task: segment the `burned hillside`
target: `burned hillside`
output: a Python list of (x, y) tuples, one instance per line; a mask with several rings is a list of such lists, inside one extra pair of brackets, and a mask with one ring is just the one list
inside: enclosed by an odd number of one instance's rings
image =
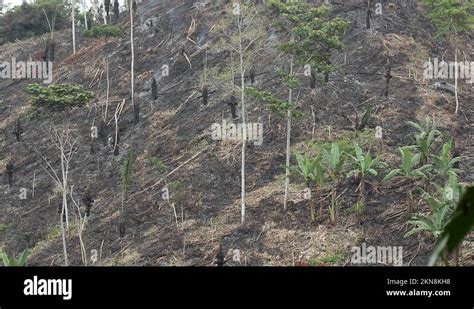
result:
[[(438, 134), (425, 163), (435, 166), (432, 155), (439, 156), (451, 138), (450, 157), (462, 158), (452, 168), (458, 168), (458, 184), (473, 183), (474, 92), (468, 78), (459, 80), (456, 94), (448, 88), (455, 80), (428, 79), (423, 76), (426, 62), (436, 58), (452, 62), (457, 57), (472, 64), (472, 31), (457, 35), (456, 49), (436, 37), (437, 30), (429, 17), (429, 8), (421, 1), (379, 1), (383, 12), (377, 15), (375, 1), (370, 1), (371, 15), (368, 23), (367, 1), (330, 1), (328, 19), (340, 18), (345, 24), (339, 37), (344, 46), (331, 50), (328, 64), (333, 69), (305, 75), (306, 67), (280, 48), (289, 36), (275, 25), (279, 11), (268, 4), (249, 2), (259, 18), (241, 19), (249, 37), (244, 80), (238, 71), (239, 52), (227, 46), (235, 43), (221, 33), (236, 31), (232, 14), (233, 4), (227, 1), (147, 0), (137, 3), (133, 29), (134, 90), (131, 94), (132, 54), (129, 11), (124, 11), (111, 23), (123, 31), (119, 36), (85, 37), (83, 26), (76, 27), (76, 51), (74, 55), (70, 29), (57, 31), (51, 84), (78, 86), (77, 92), (91, 91), (91, 98), (85, 105), (51, 108), (35, 105), (31, 84), (48, 85), (27, 79), (0, 79), (0, 169), (4, 175), (0, 187), (0, 250), (17, 257), (28, 247), (30, 254), (28, 265), (64, 265), (64, 241), (66, 245), (69, 265), (149, 265), (212, 266), (222, 254), (227, 265), (351, 265), (351, 248), (365, 243), (375, 246), (404, 246), (403, 265), (425, 265), (437, 242), (429, 232), (404, 237), (413, 227), (412, 216), (432, 214), (424, 193), (437, 193), (428, 183), (445, 181), (433, 170), (429, 177), (384, 177), (401, 164), (399, 147), (413, 146), (410, 151), (416, 153), (416, 128), (407, 122), (437, 124)], [(261, 134), (262, 144), (250, 139), (245, 146), (245, 220), (242, 224), (242, 142), (237, 137), (213, 138), (213, 127), (242, 123), (242, 86), (267, 92), (263, 98), (245, 92), (245, 122), (259, 124), (252, 132)], [(346, 161), (337, 178), (325, 173), (325, 185), (301, 176), (297, 154), (322, 156), (335, 153), (335, 143)], [(0, 59), (41, 60), (48, 35), (0, 45)], [(278, 104), (288, 99), (290, 87), (296, 116), (291, 118), (289, 185), (287, 205), (284, 211), (288, 111), (277, 113), (265, 103)], [(359, 173), (351, 174), (354, 142), (366, 153), (386, 164), (361, 180)], [(472, 266), (474, 259), (472, 232), (462, 243), (457, 257), (449, 256), (453, 263)], [(287, 87), (281, 72), (291, 68), (299, 86)], [(67, 192), (61, 187), (65, 178), (61, 168), (67, 163)], [(63, 240), (60, 222), (68, 224)], [(413, 169), (423, 166), (422, 154)], [(67, 218), (63, 210), (66, 198)]]

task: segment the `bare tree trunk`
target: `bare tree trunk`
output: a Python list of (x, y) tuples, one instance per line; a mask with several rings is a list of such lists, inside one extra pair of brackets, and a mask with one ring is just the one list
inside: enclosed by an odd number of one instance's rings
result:
[(242, 42), (241, 19), (239, 14), (237, 18), (238, 23), (239, 37), (239, 49), (240, 63), (241, 91), (241, 106), (242, 128), (242, 140), (241, 171), (241, 223), (245, 223), (245, 212), (246, 208), (245, 201), (245, 193), (246, 195), (245, 186), (245, 154), (247, 137), (246, 124), (245, 99), (245, 78), (243, 53)]
[(63, 219), (65, 208), (63, 203), (62, 212), (61, 210), (60, 224), (62, 236), (63, 248), (64, 262), (64, 266), (69, 266), (69, 262), (68, 257), (66, 239), (66, 233), (63, 220)]
[[(73, 203), (76, 207), (78, 214), (79, 219), (78, 226), (78, 236), (80, 244), (81, 251), (81, 255), (84, 266), (87, 266), (88, 262), (87, 257), (87, 253), (83, 240), (82, 236), (87, 219), (87, 214), (83, 217), (82, 217), (79, 205), (78, 204), (74, 199), (73, 194), (73, 187), (75, 186), (71, 186), (70, 192), (70, 196)], [(77, 216), (76, 219), (77, 221)]]
[(73, 0), (72, 3), (71, 13), (72, 21), (72, 31), (73, 49), (73, 54), (77, 53), (76, 52), (76, 48), (75, 33), (75, 0)]
[(87, 13), (87, 9), (85, 0), (82, 1), (84, 1), (83, 4), (83, 12), (85, 25), (85, 29), (88, 30), (88, 26)]
[(46, 167), (45, 170), (62, 192), (62, 205), (60, 215), (60, 224), (62, 236), (64, 261), (65, 266), (69, 266), (66, 238), (66, 233), (69, 227), (68, 206), (67, 202), (68, 182), (68, 175), (71, 159), (75, 152), (76, 144), (76, 140), (71, 135), (71, 128), (67, 126), (58, 130), (57, 128), (53, 127), (51, 131), (51, 139), (54, 145), (59, 151), (60, 160), (61, 176), (59, 175), (46, 158), (37, 152), (46, 164), (50, 171), (50, 173)]
[(458, 89), (458, 72), (457, 49), (455, 49), (455, 85), (454, 89), (455, 93), (455, 100), (456, 104), (455, 113), (456, 117), (458, 115), (459, 107)]
[(130, 27), (131, 35), (130, 33), (131, 45), (131, 102), (133, 107), (134, 113), (134, 122), (137, 123), (139, 122), (139, 117), (138, 102), (135, 101), (134, 94), (134, 33), (133, 24), (134, 26), (133, 10), (130, 9)]
[[(289, 171), (290, 159), (291, 127), (291, 109), (288, 109), (287, 114), (287, 127), (286, 150), (286, 161), (285, 182), (284, 205), (284, 211), (286, 211), (287, 207), (288, 196), (289, 190)], [(289, 91), (289, 97), (288, 101), (291, 106), (292, 100), (292, 89), (290, 86)], [(290, 61), (290, 75), (294, 74), (293, 73), (293, 56)]]
[(104, 122), (107, 123), (107, 115), (108, 111), (109, 95), (110, 86), (109, 71), (109, 64), (108, 59), (106, 65), (107, 65), (106, 72), (107, 89), (106, 90), (106, 103), (104, 115)]

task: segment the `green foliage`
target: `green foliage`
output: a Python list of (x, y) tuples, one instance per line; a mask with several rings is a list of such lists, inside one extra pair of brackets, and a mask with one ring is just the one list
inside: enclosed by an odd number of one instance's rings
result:
[(446, 187), (447, 188), (439, 187), (435, 194), (424, 193), (422, 197), (429, 206), (431, 210), (430, 214), (423, 215), (417, 214), (409, 223), (415, 226), (412, 230), (405, 234), (405, 238), (421, 232), (428, 232), (436, 239), (438, 239), (451, 217), (454, 207), (459, 202), (459, 197), (462, 191), (457, 182), (456, 176), (452, 175)]
[(454, 168), (454, 164), (460, 161), (462, 157), (457, 157), (453, 158), (451, 155), (452, 143), (452, 139), (450, 141), (444, 144), (438, 156), (434, 155), (431, 156), (435, 173), (444, 179), (452, 175), (457, 176), (457, 174), (461, 172), (461, 170)]
[(355, 176), (364, 177), (368, 174), (375, 176), (378, 174), (376, 170), (386, 166), (386, 164), (382, 162), (377, 158), (372, 158), (370, 151), (364, 154), (362, 150), (358, 144), (354, 142), (354, 149), (355, 155), (349, 154), (349, 155), (352, 160), (352, 169), (347, 175), (347, 177), (351, 177)]
[(0, 223), (0, 232), (1, 232), (7, 229), (7, 224)]
[(414, 147), (407, 146), (398, 148), (401, 155), (401, 164), (400, 168), (393, 169), (383, 178), (382, 182), (388, 181), (397, 176), (400, 176), (413, 179), (427, 178), (427, 171), (432, 167), (429, 164), (416, 168), (420, 161), (421, 154), (417, 153), (413, 154), (411, 150)]
[(33, 106), (39, 107), (60, 108), (85, 105), (94, 95), (93, 92), (84, 90), (81, 85), (69, 84), (53, 84), (45, 87), (35, 83), (28, 85), (26, 91), (33, 96)]
[(438, 244), (431, 257), (429, 263), (430, 266), (434, 265), (444, 250), (451, 254), (461, 244), (464, 239), (474, 227), (474, 187), (471, 186), (466, 189), (453, 214), (451, 219), (444, 228), (439, 238), (441, 239)]
[(360, 200), (356, 202), (352, 208), (353, 212), (357, 215), (358, 218), (361, 217), (364, 212), (366, 206), (364, 201), (362, 200)]
[(373, 158), (369, 150), (364, 154), (362, 150), (358, 144), (354, 143), (353, 147), (355, 155), (348, 154), (351, 159), (352, 168), (347, 175), (347, 177), (351, 177), (355, 176), (360, 178), (359, 187), (359, 198), (358, 202), (354, 206), (354, 210), (358, 217), (361, 216), (365, 208), (365, 180), (368, 175), (377, 176), (378, 174), (377, 169), (381, 168), (386, 167), (386, 163), (382, 162), (377, 158)]
[(166, 186), (168, 186), (172, 201), (177, 203), (181, 202), (185, 192), (184, 193), (185, 188), (184, 184), (180, 181), (176, 180), (171, 182)]
[(334, 224), (336, 223), (337, 209), (338, 204), (336, 192), (336, 189), (339, 178), (342, 173), (344, 167), (347, 160), (347, 157), (345, 153), (340, 151), (339, 143), (333, 142), (331, 145), (331, 149), (329, 150), (323, 148), (322, 151), (323, 160), (325, 169), (329, 175), (332, 181), (331, 198), (331, 205), (329, 209), (331, 222)]
[(168, 168), (168, 167), (163, 161), (156, 157), (152, 157), (148, 159), (150, 160), (149, 161), (153, 166), (157, 167), (160, 172), (163, 172), (167, 170)]
[(333, 142), (329, 151), (323, 148), (322, 150), (324, 162), (327, 169), (333, 180), (336, 180), (343, 168), (346, 162), (346, 158), (345, 153), (340, 151), (339, 143)]
[(331, 19), (329, 16), (329, 7), (325, 6), (316, 7), (311, 4), (298, 0), (287, 2), (286, 4), (279, 1), (270, 1), (269, 5), (276, 10), (277, 14), (282, 18), (275, 24), (282, 32), (289, 33), (291, 37), (289, 41), (284, 43), (281, 47), (282, 51), (289, 54), (295, 55), (295, 59), (299, 64), (304, 65), (309, 64), (313, 70), (323, 73), (334, 71), (334, 66), (330, 65), (331, 50), (340, 50), (345, 47), (341, 38), (343, 33), (348, 26), (347, 22), (340, 18)]
[(276, 70), (277, 75), (281, 78), (283, 84), (288, 88), (294, 89), (298, 87), (300, 83), (299, 82), (299, 81), (294, 74), (290, 74), (282, 69), (280, 68)]
[(460, 33), (466, 31), (470, 31), (474, 30), (474, 17), (472, 13), (474, 9), (474, 2), (467, 0), (424, 0), (422, 1), (430, 7), (430, 18), (437, 28), (437, 38), (446, 38), (452, 36), (455, 32)]
[(420, 161), (421, 165), (426, 164), (431, 154), (432, 149), (438, 139), (441, 135), (441, 131), (437, 130), (437, 125), (435, 121), (431, 121), (429, 117), (427, 116), (422, 124), (415, 123), (410, 121), (407, 123), (416, 129), (415, 135), (416, 145), (417, 150), (421, 153)]
[(44, 9), (51, 23), (54, 17), (55, 20), (54, 25), (55, 31), (64, 29), (70, 25), (69, 20), (69, 9), (68, 5), (64, 4), (62, 0), (38, 0), (31, 4), (24, 3), (8, 11), (2, 16), (0, 14), (0, 45), (5, 43), (41, 35), (49, 32), (48, 24), (43, 11)]
[(122, 28), (116, 26), (110, 25), (106, 24), (108, 25), (98, 25), (94, 26), (89, 30), (84, 31), (84, 36), (87, 37), (91, 38), (106, 37), (117, 37), (121, 36), (124, 32)]
[(135, 158), (132, 150), (128, 151), (127, 156), (124, 163), (122, 167), (121, 176), (122, 189), (125, 194), (128, 192), (131, 184), (131, 179), (133, 171), (132, 170), (133, 165)]
[(19, 259), (20, 260), (16, 260), (16, 259), (12, 257), (8, 257), (7, 253), (3, 252), (0, 252), (0, 253), (4, 266), (26, 266), (28, 257), (30, 253), (28, 249), (25, 249)]
[(264, 103), (271, 111), (275, 112), (278, 116), (282, 117), (286, 117), (288, 109), (292, 111), (292, 116), (297, 117), (301, 117), (302, 115), (300, 112), (296, 111), (296, 105), (292, 104), (287, 100), (280, 100), (274, 97), (272, 93), (268, 91), (259, 90), (254, 87), (246, 87), (246, 93), (251, 96)]
[(324, 257), (317, 259), (312, 259), (308, 260), (308, 265), (311, 266), (322, 266), (330, 264), (339, 264), (343, 263), (346, 259), (346, 256), (342, 253), (335, 253), (335, 254)]
[(322, 157), (318, 156), (313, 159), (307, 154), (301, 155), (300, 153), (296, 153), (296, 157), (298, 166), (296, 170), (298, 175), (299, 175), (304, 179), (306, 187), (310, 187), (314, 183), (321, 185), (325, 182), (325, 178), (323, 169), (321, 163), (321, 158)]

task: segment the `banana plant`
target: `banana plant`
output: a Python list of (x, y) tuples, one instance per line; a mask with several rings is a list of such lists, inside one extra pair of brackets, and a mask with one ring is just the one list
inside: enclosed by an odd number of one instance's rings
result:
[(378, 174), (377, 169), (382, 168), (388, 166), (383, 162), (382, 162), (377, 158), (373, 158), (369, 150), (364, 154), (362, 150), (358, 144), (354, 142), (353, 149), (355, 155), (349, 154), (351, 161), (352, 169), (347, 175), (347, 177), (358, 177), (360, 181), (358, 186), (359, 194), (359, 198), (358, 203), (356, 208), (358, 216), (361, 214), (365, 204), (365, 199), (366, 195), (365, 190), (365, 183), (367, 175), (377, 176)]
[(7, 253), (3, 252), (0, 252), (0, 253), (4, 266), (26, 266), (28, 257), (30, 253), (28, 249), (25, 249), (22, 254), (19, 260), (16, 260), (16, 259), (12, 257), (8, 257)]
[(401, 166), (398, 168), (392, 170), (383, 178), (382, 183), (390, 180), (393, 178), (398, 176), (411, 181), (415, 184), (415, 188), (412, 188), (407, 191), (408, 209), (411, 214), (413, 206), (413, 191), (416, 189), (418, 180), (428, 178), (428, 174), (432, 166), (433, 165), (427, 164), (423, 165), (417, 169), (421, 157), (421, 153), (417, 153), (413, 154), (411, 150), (413, 148), (410, 146), (399, 147), (399, 151), (401, 155)]
[(415, 227), (405, 234), (405, 238), (422, 232), (428, 232), (435, 240), (439, 240), (439, 238), (449, 221), (453, 212), (455, 206), (458, 202), (463, 192), (463, 188), (458, 184), (456, 175), (451, 175), (447, 184), (445, 187), (437, 186), (437, 190), (435, 194), (432, 194), (425, 192), (422, 197), (430, 208), (431, 212), (425, 215), (419, 214), (414, 216), (409, 222), (411, 224)]
[[(296, 170), (298, 175), (300, 175), (304, 180), (305, 186), (311, 190), (312, 185), (316, 185), (316, 190), (321, 189), (325, 182), (325, 178), (321, 163), (321, 158), (322, 157), (318, 156), (314, 159), (310, 158), (308, 154), (301, 155), (300, 153), (296, 153), (296, 157), (298, 165)], [(310, 201), (310, 207), (311, 221), (314, 222), (315, 218), (314, 205), (312, 201)], [(322, 203), (322, 196), (321, 198), (321, 205)]]
[(462, 157), (451, 157), (452, 143), (452, 139), (450, 141), (444, 144), (438, 156), (434, 155), (431, 156), (435, 173), (443, 179), (448, 179), (451, 175), (457, 176), (462, 170), (455, 168), (456, 163), (460, 162)]
[(449, 221), (444, 228), (441, 234), (437, 245), (429, 259), (428, 266), (434, 266), (438, 261), (441, 257), (447, 264), (446, 255), (454, 252), (456, 253), (456, 265), (459, 254), (459, 248), (465, 238), (474, 228), (474, 186), (463, 186), (461, 190), (463, 192), (455, 209), (453, 212)]
[(332, 186), (331, 193), (331, 205), (329, 209), (330, 215), (330, 219), (332, 224), (336, 224), (337, 210), (337, 186), (339, 179), (340, 175), (342, 172), (346, 162), (346, 157), (344, 152), (340, 153), (339, 143), (335, 142), (331, 144), (330, 152), (326, 149), (322, 149), (323, 158), (325, 165), (326, 170), (330, 177)]
[(434, 119), (432, 122), (428, 116), (427, 116), (422, 124), (415, 123), (411, 121), (406, 122), (418, 131), (414, 134), (415, 138), (416, 144), (415, 146), (421, 155), (420, 160), (420, 165), (422, 166), (428, 163), (429, 158), (433, 147), (438, 139), (441, 135), (441, 132), (437, 128), (437, 124)]

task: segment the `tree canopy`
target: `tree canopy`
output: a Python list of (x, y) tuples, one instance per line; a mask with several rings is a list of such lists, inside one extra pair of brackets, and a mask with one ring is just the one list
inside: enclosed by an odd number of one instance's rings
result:
[(8, 11), (2, 16), (0, 16), (0, 45), (8, 42), (12, 42), (18, 39), (23, 39), (44, 34), (49, 32), (49, 28), (45, 13), (46, 13), (51, 23), (54, 18), (55, 20), (55, 30), (59, 30), (69, 26), (68, 15), (69, 15), (67, 6), (60, 0), (38, 0), (32, 4), (24, 3)]

